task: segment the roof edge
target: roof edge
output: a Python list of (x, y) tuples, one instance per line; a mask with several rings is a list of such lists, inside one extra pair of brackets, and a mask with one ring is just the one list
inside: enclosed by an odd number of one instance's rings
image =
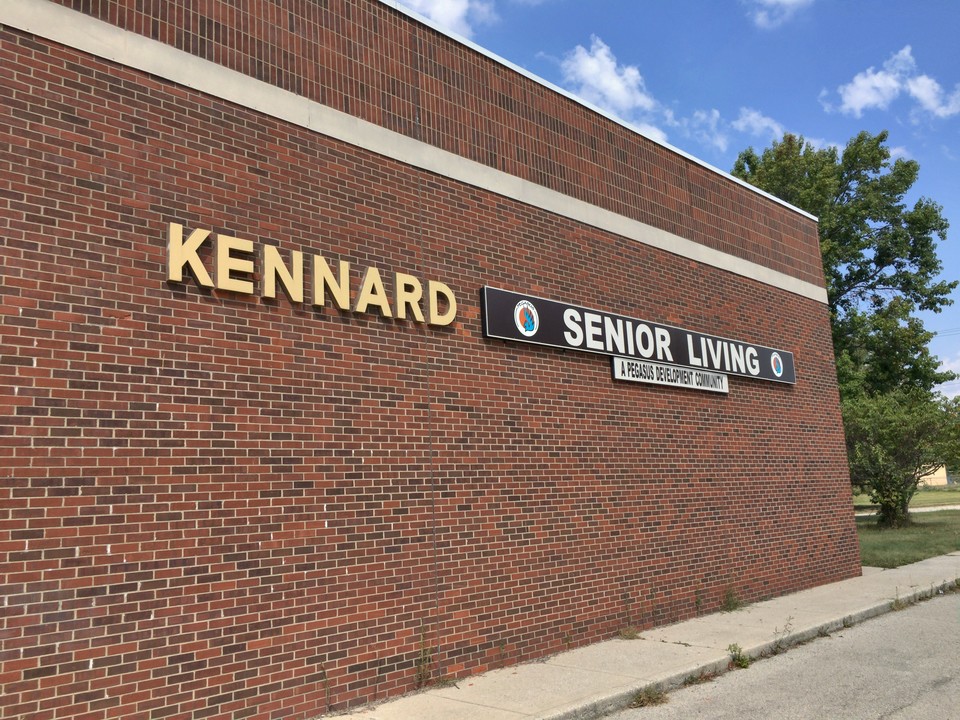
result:
[(440, 25), (417, 12), (401, 4), (399, 0), (379, 0), (379, 2), (407, 16), (441, 34), (463, 45), (534, 82), (579, 104), (630, 131), (704, 168), (784, 207), (818, 223), (818, 217), (734, 176), (671, 144), (650, 136), (631, 123), (607, 111), (498, 55), (463, 36)]

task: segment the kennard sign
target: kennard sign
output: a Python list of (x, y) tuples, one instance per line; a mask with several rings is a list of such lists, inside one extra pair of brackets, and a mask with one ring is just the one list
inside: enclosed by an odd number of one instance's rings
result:
[(635, 360), (651, 361), (662, 365), (677, 366), (791, 384), (796, 382), (793, 354), (789, 352), (582, 307), (493, 288), (485, 287), (482, 292), (484, 334), (489, 337), (594, 353)]
[[(329, 298), (339, 310), (360, 313), (376, 312), (384, 317), (442, 326), (450, 325), (457, 315), (457, 301), (451, 289), (440, 281), (428, 280), (425, 294), (422, 282), (411, 274), (393, 272), (392, 297), (376, 267), (365, 267), (352, 302), (350, 262), (337, 260), (336, 272), (322, 255), (312, 254), (305, 259), (302, 251), (292, 251), (288, 266), (276, 245), (264, 244), (256, 247), (252, 241), (199, 229), (193, 230), (185, 240), (183, 225), (170, 222), (168, 232), (167, 281), (184, 283), (184, 269), (188, 268), (200, 286), (251, 295), (256, 294), (255, 279), (259, 278), (259, 296), (270, 299), (276, 298), (278, 287), (282, 287), (292, 303), (310, 302), (314, 307), (323, 307)], [(209, 239), (213, 247), (213, 275), (208, 271), (199, 254), (200, 249)]]

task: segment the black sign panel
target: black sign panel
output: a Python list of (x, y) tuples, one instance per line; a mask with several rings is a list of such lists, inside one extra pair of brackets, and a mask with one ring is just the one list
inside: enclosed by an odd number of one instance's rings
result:
[(791, 384), (796, 383), (793, 353), (596, 310), (484, 286), (481, 299), (484, 335), (488, 337), (613, 356), (629, 357), (670, 365), (674, 365)]

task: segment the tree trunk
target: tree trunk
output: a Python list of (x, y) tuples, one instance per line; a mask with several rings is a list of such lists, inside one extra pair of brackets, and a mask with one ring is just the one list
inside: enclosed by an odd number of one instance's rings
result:
[(878, 526), (886, 528), (895, 529), (909, 526), (911, 522), (909, 512), (909, 504), (912, 494), (905, 497), (896, 498), (890, 504), (881, 504), (878, 513)]

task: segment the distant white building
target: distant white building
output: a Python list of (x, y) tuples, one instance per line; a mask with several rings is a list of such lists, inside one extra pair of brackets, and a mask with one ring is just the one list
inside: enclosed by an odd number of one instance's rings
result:
[(940, 466), (935, 472), (921, 480), (921, 486), (928, 487), (945, 486), (949, 484), (953, 484), (956, 480), (952, 473), (948, 473), (946, 466)]

